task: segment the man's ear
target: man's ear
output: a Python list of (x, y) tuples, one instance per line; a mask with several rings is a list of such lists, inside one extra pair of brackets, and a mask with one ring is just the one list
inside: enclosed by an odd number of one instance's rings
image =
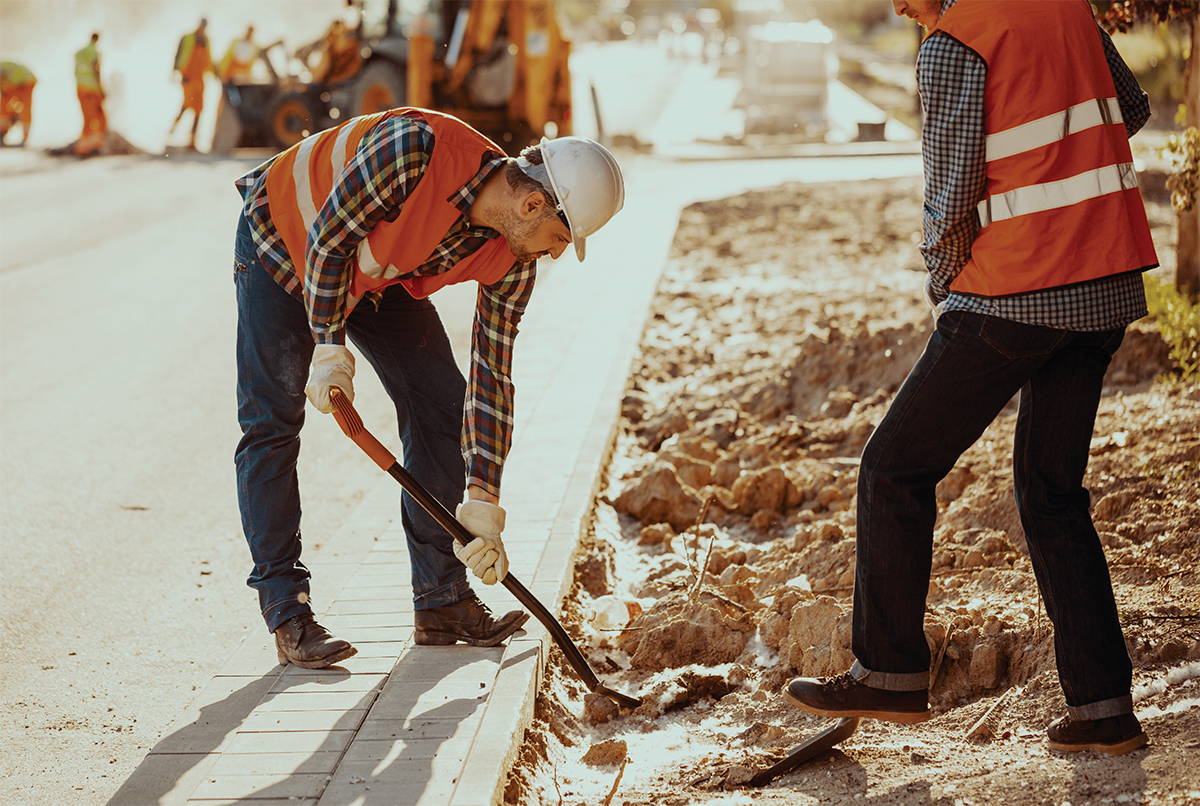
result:
[(547, 203), (544, 194), (538, 191), (531, 191), (522, 198), (519, 205), (519, 212), (522, 217), (527, 218), (535, 218), (539, 216)]

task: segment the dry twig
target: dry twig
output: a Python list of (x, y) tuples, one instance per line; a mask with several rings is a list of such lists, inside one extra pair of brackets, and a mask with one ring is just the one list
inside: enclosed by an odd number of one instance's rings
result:
[(703, 585), (703, 583), (711, 557), (713, 546), (715, 543), (716, 535), (714, 534), (710, 540), (704, 563), (701, 569), (694, 588), (689, 596), (688, 604), (692, 604), (698, 595)]
[(1002, 707), (1007, 705), (1010, 695), (1015, 696), (1021, 694), (1021, 689), (1010, 688), (1003, 693), (974, 725), (964, 734), (964, 741), (979, 738), (987, 739), (994, 736), (999, 726), (999, 721), (1003, 713)]
[(628, 754), (623, 759), (615, 780), (604, 802), (603, 806), (609, 806), (621, 780), (625, 767), (628, 761)]
[(937, 656), (930, 673), (929, 690), (933, 690), (940, 668), (952, 634), (952, 626), (948, 621), (945, 626), (945, 634)]
[(693, 557), (689, 555), (686, 549), (686, 541), (684, 555), (688, 565), (689, 574), (694, 576), (698, 574), (697, 568), (699, 563), (699, 542), (700, 536), (698, 531), (703, 522), (711, 503), (716, 500), (716, 496), (709, 496), (703, 505), (700, 513), (695, 523), (685, 532), (692, 532), (694, 536), (693, 547), (695, 555), (695, 566), (693, 563)]

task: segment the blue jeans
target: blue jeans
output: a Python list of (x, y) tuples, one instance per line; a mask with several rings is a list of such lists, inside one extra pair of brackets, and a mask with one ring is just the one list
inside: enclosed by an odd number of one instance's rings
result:
[(1104, 374), (1124, 335), (1124, 327), (1104, 332), (1072, 332), (1022, 324), (979, 314), (953, 310), (943, 315), (924, 352), (900, 388), (888, 412), (864, 448), (858, 481), (856, 573), (852, 648), (857, 660), (854, 673), (872, 687), (895, 690), (925, 690), (931, 661), (922, 626), (932, 558), (932, 539), (936, 516), (935, 487), (1019, 390), (1020, 402), (1013, 451), (1015, 497), (1036, 579), (1055, 630), (1056, 663), (1068, 706), (1076, 719), (1098, 719), (1131, 711), (1131, 663), (1124, 643), (1103, 549), (1089, 515), (1089, 493), (1082, 485)]
[[(239, 508), (254, 567), (247, 583), (258, 591), (261, 610), (269, 631), (295, 616), (309, 613), (309, 570), (301, 560), (301, 508), (296, 468), (306, 404), (305, 388), (314, 344), (303, 302), (278, 285), (260, 262), (244, 216), (240, 219), (235, 244), (235, 282), (238, 311), (236, 352), (238, 415), (243, 434), (235, 453)], [(374, 368), (396, 408), (405, 468), (451, 511), (461, 501), (465, 487), (465, 464), (460, 449), (465, 383), (436, 310), (429, 300), (415, 300), (399, 284), (387, 287), (378, 308), (364, 299), (347, 318), (347, 335)], [(402, 497), (401, 514), (411, 560), (415, 610), (455, 603), (472, 595), (463, 564), (454, 557), (450, 535), (405, 493)]]

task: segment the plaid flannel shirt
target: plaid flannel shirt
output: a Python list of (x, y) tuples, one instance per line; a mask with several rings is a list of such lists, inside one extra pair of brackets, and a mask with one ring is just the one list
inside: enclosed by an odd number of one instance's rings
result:
[[(428, 166), (434, 145), (433, 131), (422, 118), (405, 116), (385, 119), (364, 136), (353, 159), (342, 172), (309, 231), (309, 244), (302, 272), (297, 268), (270, 218), (265, 179), (273, 159), (235, 182), (243, 197), (245, 214), (263, 265), (286, 291), (304, 302), (315, 341), (322, 344), (344, 344), (348, 296), (358, 244), (382, 221), (394, 221)], [(480, 284), (472, 332), (471, 358), (461, 444), (467, 467), (467, 483), (499, 496), (502, 468), (512, 440), (514, 388), (511, 379), (514, 340), (536, 278), (536, 261), (517, 262), (502, 279), (490, 286)], [(405, 277), (437, 275), (448, 270), (500, 233), (470, 223), (469, 211), (484, 183), (506, 164), (506, 156), (487, 153), (476, 176), (448, 199), (463, 213), (424, 263)], [(368, 295), (359, 305), (377, 302), (378, 292)]]
[[(922, 134), (922, 152), (925, 176), (922, 255), (933, 280), (934, 300), (945, 301), (944, 311), (965, 310), (1028, 324), (1077, 331), (1103, 331), (1127, 325), (1147, 314), (1142, 273), (1130, 272), (1083, 283), (1004, 297), (981, 297), (949, 291), (949, 286), (970, 259), (972, 245), (979, 228), (977, 205), (985, 196), (986, 163), (985, 154), (984, 101), (987, 65), (978, 54), (948, 34), (936, 32), (920, 46), (916, 75), (925, 115)], [(1136, 133), (1150, 117), (1149, 101), (1106, 33), (1098, 28), (1129, 137)], [(945, 0), (943, 13), (958, 1)]]

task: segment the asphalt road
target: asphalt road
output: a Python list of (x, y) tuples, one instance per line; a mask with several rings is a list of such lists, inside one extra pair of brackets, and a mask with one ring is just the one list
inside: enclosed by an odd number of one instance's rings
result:
[[(232, 241), (240, 200), (231, 182), (255, 162), (106, 157), (85, 162), (0, 153), (0, 548), (0, 692), (0, 801), (102, 804), (251, 629), (263, 629), (254, 592), (243, 583), (251, 567), (237, 512), (232, 459), (236, 439)], [(379, 475), (331, 421), (313, 412), (304, 434), (300, 471), (306, 540), (318, 544), (334, 533)], [(359, 407), (382, 438), (395, 418), (378, 382), (366, 372), (359, 380)], [(469, 310), (456, 322), (456, 338), (465, 339)]]

